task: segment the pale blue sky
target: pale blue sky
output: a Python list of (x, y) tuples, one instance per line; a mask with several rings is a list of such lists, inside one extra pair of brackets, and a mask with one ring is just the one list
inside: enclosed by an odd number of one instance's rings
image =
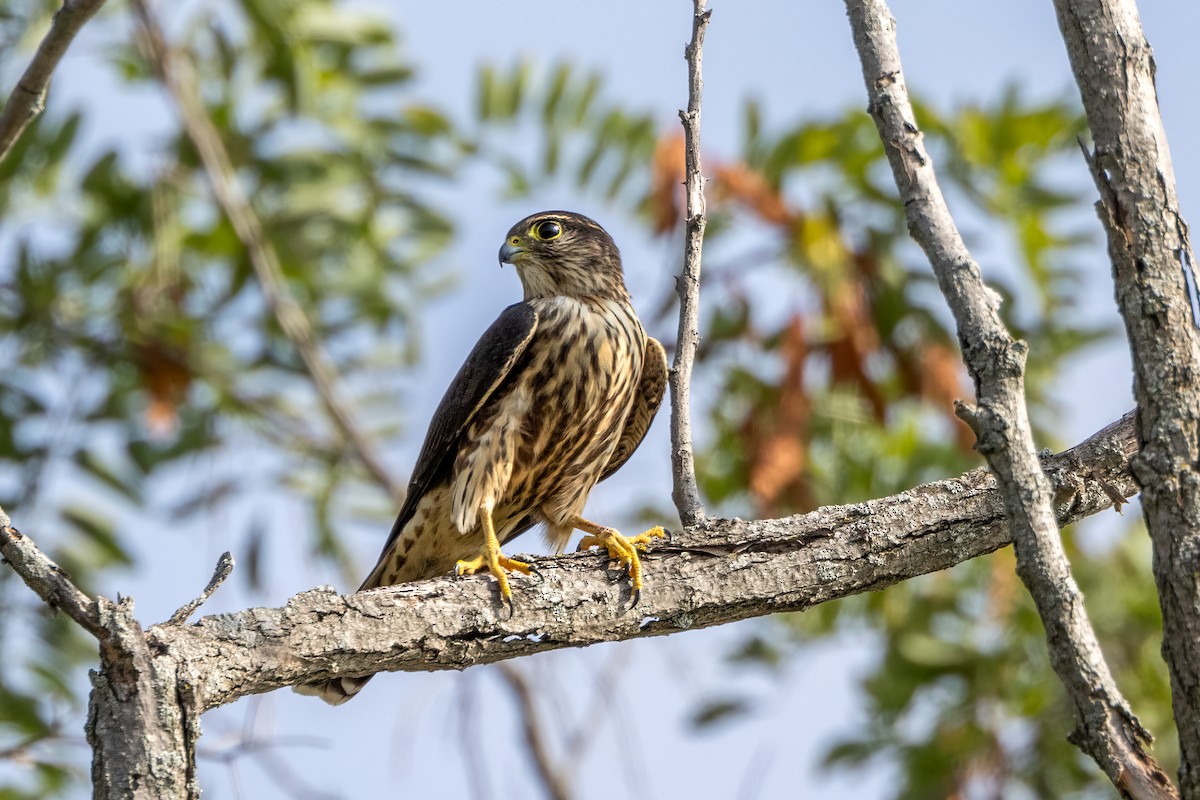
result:
[[(534, 675), (561, 693), (580, 691), (572, 707), (583, 706), (594, 678), (611, 658), (625, 658), (619, 696), (578, 776), (580, 798), (733, 798), (753, 775), (761, 797), (869, 798), (887, 796), (888, 770), (826, 776), (814, 766), (831, 737), (854, 721), (853, 682), (871, 658), (870, 644), (846, 637), (796, 659), (776, 684), (750, 676), (746, 683), (771, 701), (761, 720), (688, 736), (687, 716), (696, 701), (727, 679), (719, 658), (741, 632), (728, 628), (649, 641), (552, 654), (533, 660)], [(316, 737), (321, 747), (283, 747), (270, 752), (319, 797), (468, 797), (457, 710), (468, 683), (492, 797), (534, 797), (510, 700), (495, 678), (479, 670), (458, 674), (382, 676), (355, 702), (336, 709), (283, 692), (259, 699), (258, 732), (263, 737)], [(636, 108), (653, 109), (666, 129), (687, 97), (683, 46), (690, 33), (690, 1), (616, 0), (604, 4), (510, 0), (500, 3), (359, 2), (394, 19), (420, 72), (419, 93), (468, 118), (478, 64), (510, 65), (519, 57), (544, 66), (562, 58), (604, 72), (609, 92)], [(705, 144), (713, 153), (737, 149), (741, 103), (749, 94), (762, 99), (770, 125), (866, 105), (842, 3), (729, 0), (716, 4), (705, 52)], [(427, 308), (425, 364), (418, 370), (404, 413), (413, 435), (403, 449), (386, 454), (395, 471), (406, 474), (427, 418), (475, 337), (501, 306), (520, 297), (515, 274), (494, 266), (499, 240), (513, 221), (538, 208), (576, 208), (602, 221), (623, 248), (631, 291), (642, 309), (661, 295), (673, 257), (615, 209), (560, 188), (520, 202), (499, 202), (497, 176), (475, 169), (467, 181), (437, 191), (444, 206), (460, 209), (460, 236), (438, 268), (458, 272), (461, 289)], [(1015, 80), (1036, 97), (1063, 97), (1073, 87), (1050, 1), (909, 0), (893, 3), (909, 86), (941, 104), (991, 100)], [(258, 509), (238, 505), (184, 531), (144, 530), (134, 534), (144, 570), (114, 578), (108, 590), (136, 597), (141, 619), (161, 620), (203, 585), (219, 552), (232, 546), (254, 512), (304, 530), (304, 508), (266, 497)], [(1193, 33), (1200, 28), (1200, 4), (1184, 0), (1143, 1), (1143, 18), (1157, 59), (1159, 95), (1171, 142), (1185, 216), (1199, 220), (1200, 152), (1194, 84), (1198, 63)], [(170, 121), (156, 92), (123, 95), (95, 66), (101, 47), (85, 32), (62, 67), (51, 109), (81, 104), (105, 110), (92, 138), (133, 152)], [(1091, 355), (1063, 380), (1064, 440), (1078, 440), (1131, 407), (1130, 378), (1123, 345)], [(627, 509), (669, 499), (665, 414), (631, 465), (594, 494), (588, 510), (595, 519), (628, 518)], [(235, 578), (208, 604), (206, 612), (238, 609), (250, 602), (278, 604), (294, 593), (335, 578), (277, 536), (269, 544), (271, 596), (249, 600)], [(200, 771), (206, 798), (285, 796), (263, 765), (247, 758), (234, 772), (205, 757)], [(1108, 263), (1097, 246), (1084, 298), (1090, 314), (1115, 320)], [(204, 717), (203, 752), (219, 751), (245, 722), (248, 701)], [(384, 531), (347, 532), (362, 564), (372, 561)], [(478, 320), (478, 330), (442, 331), (436, 323), (451, 311)], [(619, 749), (635, 748), (632, 771), (615, 760)], [(985, 275), (1005, 267), (980, 256)], [(1071, 180), (1088, 182), (1082, 161)], [(541, 550), (532, 538), (516, 549)]]

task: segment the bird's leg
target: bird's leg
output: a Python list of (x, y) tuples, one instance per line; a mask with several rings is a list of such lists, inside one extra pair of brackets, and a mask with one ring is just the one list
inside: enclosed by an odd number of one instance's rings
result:
[(518, 571), (528, 575), (532, 569), (528, 563), (506, 557), (500, 551), (500, 546), (494, 530), (491, 509), (486, 504), (479, 510), (484, 531), (484, 547), (476, 558), (457, 561), (456, 572), (460, 575), (470, 575), (486, 569), (498, 580), (502, 598), (511, 605), (511, 592), (506, 571)]
[(667, 534), (662, 526), (656, 526), (637, 536), (631, 537), (624, 536), (614, 529), (591, 522), (579, 516), (574, 516), (569, 524), (587, 534), (581, 539), (577, 550), (582, 550), (592, 547), (604, 547), (611, 557), (627, 568), (632, 583), (633, 595), (633, 604), (636, 605), (643, 587), (643, 572), (639, 554), (655, 537), (663, 537)]

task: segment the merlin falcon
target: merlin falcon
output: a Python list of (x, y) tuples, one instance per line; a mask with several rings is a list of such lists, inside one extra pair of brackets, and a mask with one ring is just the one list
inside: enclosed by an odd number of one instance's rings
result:
[[(645, 334), (624, 283), (620, 255), (610, 235), (592, 219), (571, 212), (548, 211), (522, 219), (508, 231), (498, 259), (515, 267), (525, 292), (523, 301), (507, 307), (481, 337), (448, 388), (431, 421), (401, 509), (379, 559), (359, 591), (432, 577), (456, 569), (461, 575), (487, 571), (496, 579), (502, 599), (512, 604), (508, 572), (530, 573), (530, 564), (503, 556), (499, 547), (535, 525), (543, 525), (547, 541), (560, 554), (574, 529), (586, 533), (579, 548), (602, 547), (628, 570), (635, 604), (644, 583), (638, 550), (665, 531), (659, 526), (632, 538), (581, 517), (590, 490), (621, 467), (641, 443), (664, 397), (668, 365), (662, 344)], [(371, 676), (334, 678), (297, 687), (298, 691), (338, 705), (353, 697)]]

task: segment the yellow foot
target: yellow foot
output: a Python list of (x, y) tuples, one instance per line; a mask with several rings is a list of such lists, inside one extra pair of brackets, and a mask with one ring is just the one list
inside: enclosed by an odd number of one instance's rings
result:
[(511, 605), (511, 591), (506, 572), (520, 572), (524, 574), (530, 574), (532, 568), (530, 564), (504, 556), (498, 549), (490, 551), (486, 547), (476, 558), (460, 560), (456, 564), (455, 570), (458, 575), (472, 575), (485, 570), (495, 577), (498, 581), (502, 598)]
[(643, 586), (643, 572), (639, 552), (644, 550), (654, 538), (666, 536), (666, 531), (660, 526), (656, 526), (637, 536), (627, 537), (622, 535), (614, 529), (595, 526), (581, 539), (577, 551), (595, 547), (602, 547), (608, 551), (610, 557), (626, 567), (632, 583), (633, 605), (637, 605)]

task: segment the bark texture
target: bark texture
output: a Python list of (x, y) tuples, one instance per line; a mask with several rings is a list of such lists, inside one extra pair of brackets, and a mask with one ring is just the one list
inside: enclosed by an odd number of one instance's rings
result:
[(1128, 334), (1134, 368), (1134, 391), (1138, 402), (1140, 454), (1133, 461), (1134, 473), (1140, 485), (1145, 518), (1153, 544), (1154, 571), (1164, 618), (1163, 653), (1170, 670), (1173, 706), (1181, 745), (1180, 789), (1184, 798), (1200, 798), (1200, 504), (1200, 333), (1197, 329), (1194, 258), (1179, 206), (1170, 152), (1158, 107), (1152, 55), (1133, 0), (1054, 0), (1059, 23), (1082, 97), (1095, 148), (1087, 157), (1100, 195), (1098, 210), (1106, 232), (1114, 274), (1117, 303)]
[(955, 320), (964, 360), (975, 382), (977, 408), (958, 403), (957, 412), (976, 432), (977, 446), (997, 478), (1017, 557), (1017, 572), (1033, 598), (1046, 631), (1050, 661), (1075, 706), (1076, 727), (1071, 740), (1092, 757), (1125, 797), (1174, 797), (1175, 787), (1146, 750), (1151, 737), (1134, 715), (1111, 677), (1060, 540), (1048, 481), (1039, 466), (1025, 402), (1024, 375), (1027, 345), (1012, 338), (999, 315), (999, 296), (985, 286), (946, 205), (907, 94), (891, 13), (884, 0), (845, 0), (869, 98), (869, 110), (880, 133), (906, 213), (909, 231), (928, 258)]
[(200, 797), (195, 764), (195, 742), (199, 736), (198, 715), (190, 684), (178, 674), (178, 663), (174, 659), (157, 657), (133, 614), (133, 602), (127, 599), (114, 604), (104, 598), (97, 599), (100, 620), (105, 630), (100, 647), (101, 669), (91, 673), (93, 689), (89, 702), (87, 739), (93, 750), (92, 777), (94, 800), (175, 800)]
[[(927, 484), (895, 496), (854, 505), (829, 507), (801, 516), (763, 521), (717, 520), (677, 533), (669, 544), (654, 546), (646, 556), (648, 586), (637, 609), (630, 609), (628, 581), (619, 569), (605, 570), (603, 556), (584, 554), (536, 560), (541, 577), (516, 579), (514, 613), (507, 620), (492, 580), (443, 578), (345, 596), (324, 587), (297, 595), (281, 608), (255, 608), (235, 614), (204, 617), (193, 625), (157, 625), (146, 631), (154, 652), (177, 663), (181, 680), (192, 685), (201, 711), (253, 694), (342, 674), (459, 669), (553, 649), (675, 633), (783, 611), (794, 611), (947, 568), (1011, 542), (993, 477), (983, 468), (954, 479)], [(1056, 506), (1064, 522), (1100, 511), (1135, 488), (1125, 465), (1134, 448), (1132, 415), (1072, 450), (1046, 461), (1056, 487)]]

